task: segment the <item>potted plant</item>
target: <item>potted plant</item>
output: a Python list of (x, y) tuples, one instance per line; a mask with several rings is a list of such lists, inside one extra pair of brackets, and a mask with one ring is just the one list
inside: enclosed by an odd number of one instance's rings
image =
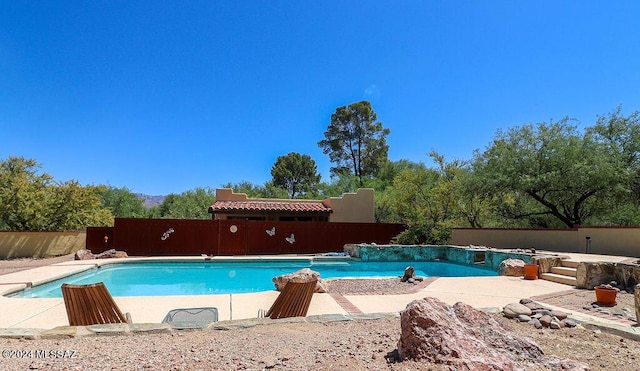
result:
[(538, 279), (538, 265), (536, 264), (525, 264), (524, 267), (524, 279), (529, 280), (534, 280)]
[(616, 286), (618, 285), (614, 285), (610, 284), (604, 284), (594, 287), (595, 292), (596, 296), (596, 300), (597, 304), (604, 306), (616, 306), (616, 297), (619, 290)]

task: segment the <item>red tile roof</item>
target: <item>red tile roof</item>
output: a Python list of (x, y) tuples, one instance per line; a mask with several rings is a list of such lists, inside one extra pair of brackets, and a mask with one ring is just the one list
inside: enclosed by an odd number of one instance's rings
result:
[(209, 209), (209, 213), (236, 211), (276, 211), (281, 212), (330, 213), (332, 212), (331, 208), (324, 205), (322, 201), (314, 202), (303, 202), (281, 201), (255, 201), (216, 201)]

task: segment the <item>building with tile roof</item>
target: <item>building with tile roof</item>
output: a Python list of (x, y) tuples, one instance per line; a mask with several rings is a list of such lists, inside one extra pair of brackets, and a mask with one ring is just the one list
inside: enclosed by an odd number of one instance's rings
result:
[(339, 197), (332, 197), (322, 200), (282, 199), (249, 198), (243, 193), (234, 193), (232, 189), (219, 187), (216, 191), (216, 202), (208, 208), (208, 212), (212, 214), (212, 219), (233, 220), (297, 221), (330, 222), (346, 222), (369, 223), (375, 222), (374, 213), (374, 190), (369, 188), (358, 189), (355, 193), (346, 193)]

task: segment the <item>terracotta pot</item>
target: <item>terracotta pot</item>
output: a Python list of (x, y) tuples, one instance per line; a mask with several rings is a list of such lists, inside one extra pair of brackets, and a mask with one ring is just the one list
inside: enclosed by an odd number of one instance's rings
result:
[(615, 306), (616, 304), (617, 289), (599, 287), (595, 287), (596, 300), (599, 305), (606, 306)]
[(524, 279), (529, 280), (534, 280), (538, 279), (538, 265), (534, 264), (525, 264), (524, 267)]

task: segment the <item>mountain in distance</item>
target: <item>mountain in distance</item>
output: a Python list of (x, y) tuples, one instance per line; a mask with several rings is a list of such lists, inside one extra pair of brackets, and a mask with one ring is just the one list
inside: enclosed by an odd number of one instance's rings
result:
[(137, 192), (136, 196), (143, 200), (143, 206), (146, 208), (151, 208), (155, 206), (159, 205), (162, 203), (166, 196), (164, 195), (149, 195), (138, 193)]

